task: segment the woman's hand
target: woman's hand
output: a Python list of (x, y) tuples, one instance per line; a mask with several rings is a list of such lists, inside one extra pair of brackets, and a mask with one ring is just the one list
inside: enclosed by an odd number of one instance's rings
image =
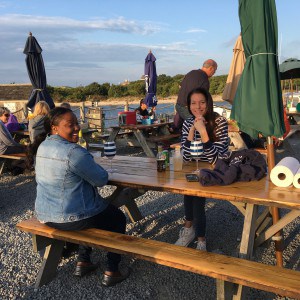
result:
[(194, 122), (194, 126), (195, 128), (200, 134), (202, 142), (205, 143), (209, 141), (209, 139), (206, 128), (206, 123), (207, 123), (204, 117), (202, 115), (201, 117), (197, 117)]
[(200, 132), (204, 130), (206, 131), (206, 126), (205, 124), (207, 123), (204, 117), (202, 115), (201, 117), (197, 117), (194, 122), (194, 126), (197, 131)]

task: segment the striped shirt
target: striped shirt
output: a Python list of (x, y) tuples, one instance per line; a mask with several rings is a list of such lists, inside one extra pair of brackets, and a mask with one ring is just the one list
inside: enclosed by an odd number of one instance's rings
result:
[[(216, 125), (216, 137), (217, 141), (213, 142), (209, 140), (209, 141), (203, 144), (203, 148), (204, 152), (201, 156), (200, 161), (208, 162), (214, 164), (218, 158), (225, 157), (228, 155), (229, 138), (228, 135), (228, 126), (227, 119), (221, 116), (217, 116), (215, 121)], [(190, 128), (193, 126), (195, 117), (191, 117), (193, 118), (186, 119), (183, 124), (182, 131), (181, 144), (181, 148), (184, 161), (191, 161), (192, 159), (190, 152), (190, 146), (191, 142), (187, 139)], [(195, 139), (201, 139), (200, 133), (195, 129)]]

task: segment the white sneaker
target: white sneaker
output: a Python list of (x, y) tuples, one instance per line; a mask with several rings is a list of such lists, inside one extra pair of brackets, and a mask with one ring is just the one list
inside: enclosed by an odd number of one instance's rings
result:
[(194, 243), (197, 243), (196, 249), (198, 250), (207, 251), (206, 246), (206, 241), (197, 241)]
[(195, 231), (193, 227), (193, 226), (189, 228), (183, 227), (182, 227), (179, 233), (179, 238), (176, 242), (175, 245), (184, 246), (186, 247), (187, 246), (194, 240), (195, 236)]

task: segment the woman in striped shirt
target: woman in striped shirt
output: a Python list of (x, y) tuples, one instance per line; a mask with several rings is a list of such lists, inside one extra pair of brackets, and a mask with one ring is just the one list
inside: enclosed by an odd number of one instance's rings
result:
[[(208, 93), (205, 89), (200, 88), (196, 88), (189, 93), (187, 101), (189, 111), (194, 117), (185, 120), (182, 129), (182, 133), (181, 148), (184, 161), (188, 161), (192, 160), (190, 152), (190, 147), (191, 141), (201, 139), (203, 146), (203, 153), (201, 156), (200, 160), (214, 164), (218, 158), (226, 157), (228, 153), (228, 144), (229, 144), (227, 120), (223, 117), (213, 111), (213, 103), (209, 100)], [(206, 250), (206, 240), (205, 235), (206, 227), (205, 204), (205, 197), (188, 196), (184, 195), (185, 221), (185, 225), (180, 231), (179, 238), (175, 244), (182, 246), (188, 246), (197, 236), (197, 249), (202, 250)]]

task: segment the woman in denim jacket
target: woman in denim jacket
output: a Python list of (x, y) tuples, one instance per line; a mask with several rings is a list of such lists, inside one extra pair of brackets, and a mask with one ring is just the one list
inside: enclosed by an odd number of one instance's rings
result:
[[(94, 161), (92, 156), (88, 151), (77, 144), (78, 140), (78, 133), (80, 129), (76, 116), (68, 109), (61, 107), (56, 107), (46, 116), (44, 125), (47, 135), (46, 139), (39, 145), (36, 155), (36, 161), (35, 166), (37, 186), (37, 195), (35, 205), (35, 209), (37, 217), (40, 221), (51, 227), (62, 230), (80, 230), (88, 228), (95, 228), (107, 230), (120, 233), (125, 233), (126, 223), (125, 215), (118, 209), (112, 205), (108, 204), (97, 192), (97, 187), (102, 187), (108, 182), (108, 172)], [(128, 273), (121, 274), (118, 268), (121, 257), (119, 254), (109, 252), (107, 255), (107, 268), (105, 272), (101, 283), (105, 286), (110, 286), (122, 281), (130, 274)], [(79, 246), (79, 253), (78, 260), (74, 275), (80, 277), (97, 269), (97, 265), (92, 263), (90, 259), (91, 247)]]

